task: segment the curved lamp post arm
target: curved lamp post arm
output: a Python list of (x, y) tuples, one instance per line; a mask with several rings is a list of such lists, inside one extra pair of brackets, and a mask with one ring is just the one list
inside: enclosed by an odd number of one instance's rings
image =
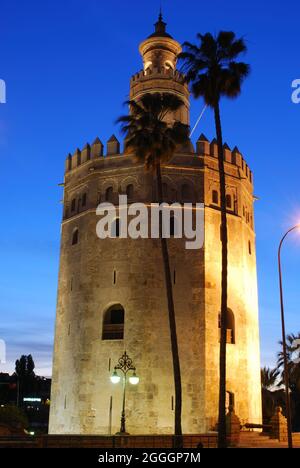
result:
[(286, 412), (287, 416), (288, 436), (288, 444), (289, 448), (293, 448), (292, 434), (291, 413), (290, 397), (289, 388), (289, 377), (288, 366), (287, 351), (286, 340), (285, 321), (284, 310), (283, 287), (282, 277), (281, 256), (281, 252), (284, 241), (290, 233), (296, 230), (300, 229), (300, 224), (293, 227), (287, 231), (281, 240), (279, 245), (278, 254), (278, 261), (279, 279), (280, 293), (281, 315), (282, 339), (283, 352), (284, 368), (284, 376), (286, 399)]
[(299, 229), (300, 231), (300, 224), (298, 224), (287, 231), (281, 240), (279, 245), (279, 249), (278, 253), (280, 258), (281, 253), (281, 249), (284, 241), (289, 234), (294, 231)]

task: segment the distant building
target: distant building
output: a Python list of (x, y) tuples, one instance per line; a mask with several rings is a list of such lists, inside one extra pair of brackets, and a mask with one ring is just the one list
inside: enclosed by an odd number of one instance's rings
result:
[(27, 416), (31, 430), (47, 433), (48, 428), (50, 399), (51, 379), (43, 377), (35, 376), (27, 387), (26, 391), (21, 398), (21, 394), (18, 379), (16, 374), (0, 373), (0, 406), (19, 406)]
[(17, 398), (17, 385), (15, 380), (15, 376), (11, 376), (7, 373), (0, 373), (0, 405), (9, 404), (16, 404)]

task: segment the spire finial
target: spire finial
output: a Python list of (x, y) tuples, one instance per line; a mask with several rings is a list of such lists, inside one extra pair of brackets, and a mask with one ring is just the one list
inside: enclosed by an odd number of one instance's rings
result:
[(162, 5), (160, 2), (160, 5), (159, 18), (158, 17), (160, 23), (161, 22), (163, 21), (162, 10)]
[(155, 32), (158, 33), (163, 33), (164, 35), (166, 28), (166, 24), (163, 20), (162, 10), (162, 6), (160, 5), (159, 15), (158, 20), (155, 24)]

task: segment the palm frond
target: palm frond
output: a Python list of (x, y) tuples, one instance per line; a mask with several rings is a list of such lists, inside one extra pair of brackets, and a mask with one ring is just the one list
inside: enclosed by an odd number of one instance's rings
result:
[(214, 36), (210, 33), (203, 34), (197, 33), (198, 45), (186, 41), (183, 45), (183, 52), (178, 56), (182, 63), (182, 69), (186, 76), (186, 81), (190, 84), (192, 92), (195, 98), (203, 97), (207, 105), (213, 107), (222, 95), (229, 98), (236, 98), (240, 93), (242, 84), (244, 80), (248, 75), (250, 71), (249, 65), (245, 63), (236, 61), (240, 54), (245, 53), (247, 49), (245, 42), (242, 38), (237, 39), (235, 33), (231, 31), (220, 31), (218, 35)]
[(280, 373), (280, 372), (277, 368), (273, 369), (272, 369), (265, 367), (261, 369), (261, 378), (262, 388), (268, 390), (272, 389), (277, 386)]
[(175, 95), (170, 93), (147, 93), (141, 97), (138, 101), (127, 101), (130, 111), (130, 115), (120, 116), (116, 121), (121, 124), (121, 129), (125, 136), (125, 151), (129, 154), (134, 155), (136, 159), (143, 161), (146, 169), (154, 169), (157, 163), (163, 164), (171, 158), (178, 147), (189, 141), (189, 126), (178, 122), (170, 123), (169, 115), (172, 115), (183, 106), (183, 101)]

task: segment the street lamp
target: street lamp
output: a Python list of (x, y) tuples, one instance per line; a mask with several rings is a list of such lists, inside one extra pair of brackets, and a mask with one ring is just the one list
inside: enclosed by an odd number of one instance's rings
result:
[(139, 378), (136, 374), (136, 369), (133, 365), (132, 359), (127, 355), (126, 350), (120, 359), (119, 358), (117, 367), (116, 365), (114, 371), (110, 378), (113, 384), (118, 384), (121, 379), (117, 372), (119, 369), (123, 374), (123, 403), (121, 417), (121, 422), (120, 431), (118, 434), (122, 435), (126, 434), (126, 418), (125, 413), (126, 399), (126, 395), (127, 373), (132, 370), (133, 374), (128, 379), (131, 385), (137, 385), (139, 382)]
[(119, 383), (121, 378), (120, 377), (117, 373), (116, 370), (115, 370), (111, 377), (111, 381), (113, 384), (117, 384)]
[(281, 240), (278, 251), (278, 259), (279, 277), (280, 293), (281, 313), (282, 335), (283, 356), (284, 366), (284, 376), (286, 399), (286, 412), (287, 416), (288, 436), (288, 447), (293, 448), (292, 434), (291, 413), (290, 397), (289, 388), (289, 377), (288, 366), (287, 353), (286, 338), (285, 323), (284, 310), (283, 287), (282, 279), (281, 256), (281, 252), (283, 243), (287, 236), (292, 232), (298, 229), (300, 230), (300, 224), (299, 224), (288, 230)]

